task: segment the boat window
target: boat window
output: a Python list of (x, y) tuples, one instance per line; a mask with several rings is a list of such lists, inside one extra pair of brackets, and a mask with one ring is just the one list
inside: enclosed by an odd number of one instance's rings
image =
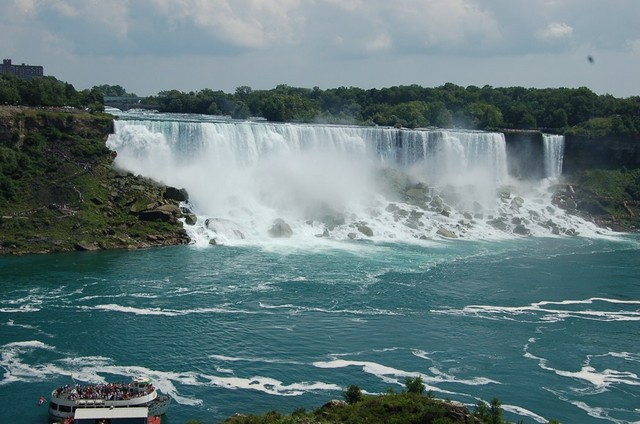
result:
[(50, 409), (57, 410), (58, 405), (54, 402), (50, 402), (49, 407)]
[(71, 412), (71, 407), (69, 406), (63, 405), (59, 405), (59, 411), (64, 412)]

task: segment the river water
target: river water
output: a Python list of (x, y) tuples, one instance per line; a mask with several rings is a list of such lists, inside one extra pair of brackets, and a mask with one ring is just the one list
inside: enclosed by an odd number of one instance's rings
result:
[[(225, 168), (238, 181), (244, 173), (264, 177), (232, 186), (236, 210), (220, 208), (207, 197), (205, 187), (218, 188), (212, 198), (220, 199), (219, 175), (192, 153), (188, 162), (200, 172), (187, 175), (170, 146), (163, 151), (165, 182), (187, 187), (192, 197), (189, 207), (198, 215), (198, 223), (188, 229), (196, 241), (193, 245), (135, 251), (85, 252), (0, 258), (0, 417), (11, 423), (47, 422), (46, 408), (37, 406), (38, 399), (60, 385), (78, 382), (113, 382), (144, 374), (174, 399), (164, 422), (174, 424), (193, 419), (216, 423), (235, 413), (290, 412), (297, 408), (312, 409), (341, 396), (343, 388), (354, 383), (370, 394), (403, 389), (404, 378), (420, 375), (436, 396), (474, 405), (480, 400), (501, 399), (509, 420), (533, 423), (556, 419), (564, 423), (640, 423), (640, 237), (603, 231), (553, 208), (540, 188), (521, 194), (524, 204), (518, 209), (502, 197), (493, 210), (480, 195), (473, 201), (484, 206), (483, 217), (458, 225), (464, 216), (464, 202), (457, 202), (446, 216), (428, 209), (409, 225), (397, 219), (397, 208), (415, 212), (415, 206), (394, 200), (392, 209), (378, 197), (378, 210), (356, 195), (365, 191), (366, 167), (336, 167), (336, 175), (346, 171), (351, 177), (343, 204), (336, 200), (330, 209), (342, 208), (344, 220), (319, 237), (328, 224), (313, 220), (293, 204), (317, 204), (308, 192), (323, 193), (319, 202), (329, 202), (334, 186), (323, 192), (315, 177), (316, 169), (296, 150), (288, 149), (286, 164), (305, 162), (305, 167), (288, 166), (286, 173), (304, 182), (307, 190), (291, 194), (292, 178), (280, 176), (276, 185), (260, 183), (269, 174), (248, 158)], [(167, 143), (169, 131), (145, 122), (123, 122), (114, 136), (132, 143)], [(489, 213), (507, 213), (507, 224), (526, 213), (530, 237), (485, 225)], [(503, 185), (499, 141), (491, 149), (499, 159), (484, 159), (491, 169), (475, 174)], [(293, 227), (293, 237), (278, 239), (265, 236), (272, 216), (281, 217)], [(578, 230), (579, 235), (554, 234), (535, 221), (544, 219)], [(115, 142), (121, 162), (149, 148), (127, 149)], [(444, 225), (460, 236), (453, 240), (434, 234)], [(142, 174), (142, 160), (119, 165)], [(363, 221), (374, 232), (369, 238), (355, 229)], [(184, 140), (184, 124), (174, 122), (171, 126)], [(464, 169), (481, 168), (468, 154)], [(469, 144), (463, 139), (457, 149), (464, 155)], [(440, 164), (451, 153), (440, 151)], [(213, 218), (228, 225), (209, 225)]]

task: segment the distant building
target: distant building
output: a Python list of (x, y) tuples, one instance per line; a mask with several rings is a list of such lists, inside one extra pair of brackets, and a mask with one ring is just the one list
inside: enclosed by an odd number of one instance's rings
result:
[(13, 65), (11, 59), (3, 59), (3, 62), (0, 71), (1, 74), (11, 74), (15, 75), (19, 78), (24, 79), (30, 79), (34, 77), (41, 77), (44, 75), (43, 70), (43, 66), (35, 66), (23, 64), (19, 65)]

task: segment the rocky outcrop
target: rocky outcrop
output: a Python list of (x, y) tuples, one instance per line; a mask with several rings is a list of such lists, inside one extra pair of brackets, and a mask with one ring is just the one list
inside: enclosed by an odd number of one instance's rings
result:
[(0, 191), (0, 254), (44, 253), (76, 250), (85, 251), (118, 248), (132, 249), (188, 243), (189, 239), (180, 221), (187, 216), (179, 204), (188, 200), (188, 194), (182, 189), (163, 186), (153, 181), (129, 174), (120, 174), (111, 167), (116, 154), (106, 148), (105, 143), (114, 126), (111, 115), (97, 115), (52, 111), (37, 109), (0, 107), (0, 154), (18, 163), (26, 163), (26, 167), (10, 171), (10, 166), (0, 168), (0, 175), (4, 189)]

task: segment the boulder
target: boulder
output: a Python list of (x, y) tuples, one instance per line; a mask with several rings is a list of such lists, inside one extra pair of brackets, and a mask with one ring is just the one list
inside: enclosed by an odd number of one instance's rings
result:
[(409, 200), (415, 202), (423, 202), (426, 200), (426, 196), (424, 188), (418, 187), (412, 187), (405, 192), (406, 195)]
[(78, 251), (94, 251), (101, 250), (99, 246), (94, 244), (82, 242), (77, 242), (74, 247)]
[(322, 406), (321, 409), (333, 409), (346, 407), (348, 405), (346, 401), (340, 400), (335, 400), (335, 399), (329, 401)]
[(373, 236), (373, 232), (371, 228), (366, 225), (362, 224), (357, 227), (358, 231), (368, 237), (372, 237)]
[(436, 234), (446, 238), (458, 238), (458, 236), (453, 232), (443, 227), (441, 227), (437, 230)]
[(195, 214), (189, 213), (185, 215), (185, 224), (190, 225), (195, 225), (197, 221), (197, 217)]
[(182, 214), (181, 210), (178, 205), (172, 204), (164, 204), (166, 205), (161, 205), (156, 208), (158, 210), (169, 212), (174, 215), (180, 215)]
[(270, 236), (276, 238), (288, 238), (293, 235), (293, 231), (289, 225), (283, 219), (277, 218), (269, 231)]
[(514, 227), (513, 232), (515, 234), (527, 236), (531, 235), (531, 231), (523, 225), (521, 224), (519, 224)]
[(174, 200), (180, 202), (188, 202), (189, 198), (187, 191), (184, 189), (180, 189), (173, 187), (166, 187), (163, 196), (166, 199)]
[(144, 221), (151, 221), (170, 222), (174, 222), (176, 219), (174, 215), (170, 212), (158, 209), (154, 209), (150, 210), (146, 210), (139, 213), (139, 218)]
[(508, 229), (506, 222), (501, 219), (497, 218), (486, 222), (488, 223), (488, 224), (497, 229), (503, 231), (507, 231)]

